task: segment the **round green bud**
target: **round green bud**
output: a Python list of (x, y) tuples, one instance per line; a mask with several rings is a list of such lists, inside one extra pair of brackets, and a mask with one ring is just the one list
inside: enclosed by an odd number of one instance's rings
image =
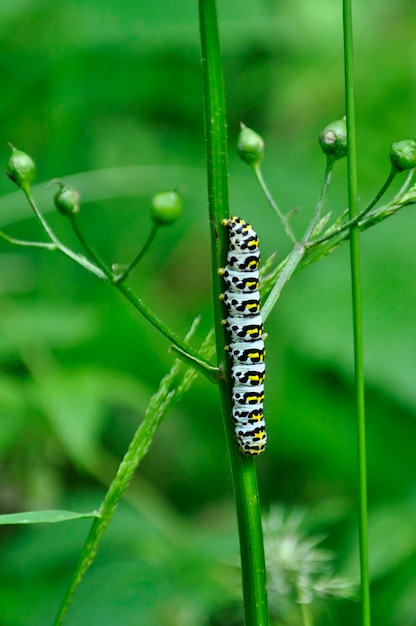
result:
[(74, 188), (65, 185), (59, 181), (54, 180), (53, 182), (57, 182), (60, 187), (54, 196), (54, 202), (55, 206), (61, 214), (67, 216), (78, 213), (80, 209), (80, 194), (78, 190)]
[(390, 152), (390, 160), (393, 168), (398, 172), (415, 168), (416, 166), (416, 142), (415, 138), (410, 140), (405, 140), (392, 144)]
[(346, 117), (331, 123), (322, 130), (319, 135), (319, 142), (322, 150), (328, 157), (332, 157), (335, 161), (347, 155), (347, 142)]
[(265, 144), (263, 138), (253, 130), (241, 123), (241, 130), (238, 138), (237, 147), (238, 153), (242, 160), (251, 165), (256, 165), (264, 158), (264, 150)]
[(152, 197), (151, 214), (152, 220), (159, 226), (172, 224), (179, 218), (182, 212), (182, 200), (178, 192), (174, 191), (163, 191), (157, 193)]
[(6, 170), (7, 176), (19, 187), (25, 191), (29, 191), (31, 183), (35, 176), (36, 170), (35, 163), (29, 155), (17, 149), (11, 144), (9, 144), (12, 151)]

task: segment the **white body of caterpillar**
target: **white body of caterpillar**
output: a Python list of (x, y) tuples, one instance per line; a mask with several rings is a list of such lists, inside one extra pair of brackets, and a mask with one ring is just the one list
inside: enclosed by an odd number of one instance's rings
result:
[(222, 222), (229, 232), (229, 248), (226, 268), (219, 270), (225, 281), (226, 290), (221, 296), (228, 310), (228, 315), (224, 323), (230, 335), (231, 342), (227, 349), (232, 360), (231, 377), (233, 382), (232, 399), (232, 414), (235, 426), (235, 433), (238, 446), (242, 453), (249, 456), (262, 454), (266, 446), (267, 438), (263, 409), (265, 368), (264, 358), (265, 354), (259, 290), (259, 274), (258, 269), (260, 258), (259, 242), (255, 230), (242, 219), (234, 216)]

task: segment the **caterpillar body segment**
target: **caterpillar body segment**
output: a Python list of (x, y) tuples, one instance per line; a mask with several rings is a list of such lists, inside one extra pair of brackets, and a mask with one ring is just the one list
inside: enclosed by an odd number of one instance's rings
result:
[(259, 281), (259, 274), (258, 270), (251, 270), (248, 272), (243, 272), (236, 270), (234, 270), (226, 266), (222, 271), (220, 270), (226, 284), (228, 291), (240, 293), (258, 293)]
[(227, 256), (227, 266), (231, 269), (239, 271), (253, 271), (257, 270), (259, 266), (260, 254), (259, 249), (255, 252), (251, 252), (250, 254), (241, 254), (237, 253), (229, 252)]
[(254, 387), (242, 386), (234, 386), (232, 392), (232, 401), (234, 406), (237, 405), (248, 407), (251, 405), (255, 405), (263, 407), (264, 395), (264, 385), (259, 385)]
[(255, 315), (260, 313), (260, 300), (257, 292), (250, 293), (224, 292), (222, 299), (226, 304), (230, 314), (234, 317), (237, 317), (243, 315)]
[(246, 364), (241, 365), (234, 364), (232, 370), (232, 379), (235, 384), (241, 386), (241, 385), (258, 386), (263, 384), (265, 376), (265, 362), (261, 363), (248, 365)]
[(250, 314), (243, 317), (228, 316), (225, 322), (226, 328), (230, 334), (232, 341), (251, 341), (262, 338), (263, 332), (263, 325), (261, 315), (252, 315)]
[(247, 342), (242, 342), (240, 341), (232, 343), (227, 347), (227, 351), (232, 359), (241, 363), (256, 363), (263, 362), (265, 358), (266, 352), (264, 348), (264, 343), (263, 339), (251, 342), (249, 346), (247, 346)]
[(252, 226), (240, 218), (234, 216), (221, 222), (228, 230), (229, 244), (226, 267), (219, 271), (224, 280), (226, 289), (221, 297), (228, 310), (228, 316), (223, 322), (230, 336), (231, 342), (226, 350), (232, 360), (231, 375), (233, 384), (232, 395), (232, 415), (235, 426), (236, 441), (242, 453), (249, 456), (258, 455), (264, 451), (267, 441), (263, 408), (264, 392), (265, 362), (264, 336), (259, 291), (259, 274), (258, 269), (260, 258), (259, 240)]

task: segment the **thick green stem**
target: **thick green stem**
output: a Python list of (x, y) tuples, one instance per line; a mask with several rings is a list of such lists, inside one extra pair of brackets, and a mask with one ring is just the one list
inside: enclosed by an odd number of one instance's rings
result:
[[(221, 226), (221, 221), (229, 216), (228, 203), (226, 119), (223, 86), (222, 67), (215, 0), (199, 0), (199, 10), (203, 77), (208, 179), (208, 188), (212, 251), (212, 275), (217, 354), (219, 366), (224, 366), (224, 349), (228, 341), (221, 321), (227, 312), (218, 298), (223, 288), (218, 274), (218, 269), (226, 264), (227, 240), (226, 229)], [(255, 466), (255, 461), (251, 458), (243, 457), (237, 448), (234, 437), (234, 429), (231, 416), (230, 389), (230, 363), (225, 363), (225, 370), (228, 376), (219, 383), (235, 496), (240, 542), (244, 600), (245, 626), (268, 626), (268, 613), (265, 564), (259, 499)]]
[[(370, 593), (368, 551), (367, 475), (366, 462), (365, 409), (363, 342), (362, 307), (360, 267), (360, 236), (358, 224), (351, 226), (350, 244), (354, 338), (355, 391), (358, 428), (358, 462), (359, 484), (359, 540), (361, 583), (361, 602), (362, 626), (370, 626), (371, 622), (370, 605)], [(355, 114), (353, 59), (353, 37), (351, 0), (343, 0), (344, 53), (346, 118), (347, 128), (347, 162), (349, 213), (350, 220), (356, 219), (358, 213), (357, 206), (358, 193), (357, 180)]]

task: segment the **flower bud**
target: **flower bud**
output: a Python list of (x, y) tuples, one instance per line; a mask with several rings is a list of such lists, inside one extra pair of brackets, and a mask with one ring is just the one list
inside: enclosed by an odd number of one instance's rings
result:
[(256, 165), (264, 158), (264, 148), (265, 144), (263, 138), (253, 130), (241, 123), (241, 130), (238, 138), (237, 147), (238, 152), (241, 159), (250, 165)]
[(410, 140), (405, 140), (392, 144), (390, 152), (390, 160), (393, 168), (398, 172), (403, 171), (408, 169), (412, 169), (416, 167), (416, 142), (415, 138)]
[(57, 182), (60, 187), (54, 196), (54, 202), (55, 206), (61, 214), (67, 216), (78, 213), (80, 209), (80, 194), (78, 190), (74, 188), (65, 185), (59, 181), (54, 180), (53, 182)]
[(29, 155), (17, 149), (11, 144), (9, 144), (12, 150), (11, 156), (10, 156), (6, 171), (8, 177), (19, 187), (25, 191), (29, 191), (31, 183), (35, 176), (36, 169), (35, 164)]
[(179, 218), (182, 212), (182, 200), (177, 191), (163, 191), (157, 193), (152, 197), (151, 216), (154, 222), (159, 226), (172, 224)]
[(346, 118), (334, 121), (323, 129), (319, 135), (319, 141), (322, 151), (329, 157), (336, 160), (346, 156), (347, 150), (347, 141)]

